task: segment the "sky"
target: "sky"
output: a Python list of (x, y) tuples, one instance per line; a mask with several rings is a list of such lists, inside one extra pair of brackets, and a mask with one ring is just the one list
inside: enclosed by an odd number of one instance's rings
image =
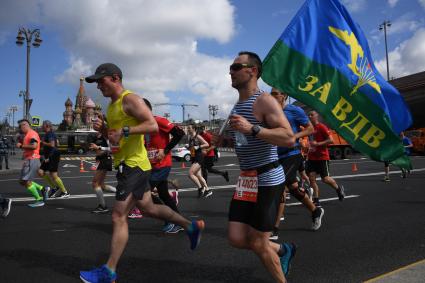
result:
[[(33, 100), (30, 113), (59, 124), (63, 119), (64, 105), (68, 97), (75, 103), (80, 77), (91, 75), (99, 64), (107, 62), (115, 63), (122, 69), (124, 86), (150, 100), (152, 104), (172, 103), (178, 106), (154, 106), (154, 114), (170, 113), (170, 120), (178, 122), (182, 121), (182, 104), (195, 104), (199, 106), (186, 106), (186, 118), (205, 120), (210, 118), (208, 105), (218, 105), (217, 118), (225, 118), (238, 97), (237, 91), (231, 87), (229, 67), (239, 51), (246, 50), (255, 52), (263, 59), (304, 2), (300, 0), (213, 0), (122, 0), (118, 1), (102, 0), (1, 0), (0, 20), (0, 119), (4, 120), (11, 106), (18, 106), (14, 122), (22, 117), (23, 98), (18, 95), (26, 87), (26, 45), (20, 47), (15, 44), (18, 28), (39, 29), (43, 42), (39, 48), (30, 48), (30, 96)], [(390, 76), (394, 78), (425, 71), (425, 0), (341, 0), (367, 37), (374, 61), (381, 74), (386, 78), (386, 68), (384, 34), (378, 27), (386, 20), (391, 22), (387, 35)], [(108, 102), (96, 88), (96, 84), (85, 84), (86, 94), (96, 103), (106, 106)], [(260, 81), (260, 88), (269, 92), (270, 87)]]

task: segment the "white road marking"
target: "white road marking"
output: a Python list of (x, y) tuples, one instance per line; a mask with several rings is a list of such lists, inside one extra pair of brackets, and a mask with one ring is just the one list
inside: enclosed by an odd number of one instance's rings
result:
[[(320, 199), (320, 203), (332, 201), (337, 200), (339, 200), (338, 197), (334, 197), (332, 198)], [(345, 199), (354, 198), (360, 197), (360, 195), (346, 195), (344, 199), (345, 201)], [(299, 202), (294, 203), (286, 204), (286, 206), (298, 206), (303, 204)]]

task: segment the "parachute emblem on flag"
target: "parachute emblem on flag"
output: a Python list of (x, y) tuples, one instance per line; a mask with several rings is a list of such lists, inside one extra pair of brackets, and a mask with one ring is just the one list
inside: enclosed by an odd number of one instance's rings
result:
[(329, 26), (330, 33), (332, 33), (350, 47), (351, 63), (347, 65), (352, 72), (359, 78), (355, 86), (349, 95), (354, 95), (360, 87), (367, 84), (374, 89), (380, 94), (382, 94), (380, 86), (376, 83), (376, 79), (374, 73), (366, 56), (364, 56), (364, 52), (353, 32), (349, 33), (347, 30), (343, 30), (339, 29)]

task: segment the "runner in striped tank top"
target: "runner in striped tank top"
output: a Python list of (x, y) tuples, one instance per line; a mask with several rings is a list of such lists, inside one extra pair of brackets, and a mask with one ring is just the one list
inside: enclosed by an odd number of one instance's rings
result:
[[(236, 248), (253, 250), (277, 282), (286, 282), (285, 276), (288, 272), (290, 262), (295, 253), (295, 245), (290, 243), (279, 244), (270, 241), (269, 237), (274, 226), (280, 196), (283, 190), (284, 172), (278, 161), (276, 145), (291, 147), (295, 141), (292, 130), (279, 105), (270, 94), (262, 92), (258, 89), (257, 81), (261, 74), (262, 63), (257, 54), (243, 51), (239, 53), (230, 68), (230, 73), (233, 87), (239, 91), (239, 99), (229, 118), (232, 139), (224, 142), (234, 144), (240, 164), (241, 171), (229, 209), (229, 229), (228, 236), (230, 244)], [(212, 141), (219, 143), (221, 138), (216, 136)]]

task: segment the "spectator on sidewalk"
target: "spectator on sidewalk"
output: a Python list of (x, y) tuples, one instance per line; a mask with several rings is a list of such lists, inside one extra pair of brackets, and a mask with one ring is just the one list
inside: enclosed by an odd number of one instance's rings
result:
[(9, 159), (8, 161), (9, 149), (10, 147), (8, 141), (6, 137), (0, 137), (0, 170), (1, 170), (4, 168), (2, 167), (3, 163), (3, 158), (5, 161), (5, 168), (8, 169), (9, 169)]

